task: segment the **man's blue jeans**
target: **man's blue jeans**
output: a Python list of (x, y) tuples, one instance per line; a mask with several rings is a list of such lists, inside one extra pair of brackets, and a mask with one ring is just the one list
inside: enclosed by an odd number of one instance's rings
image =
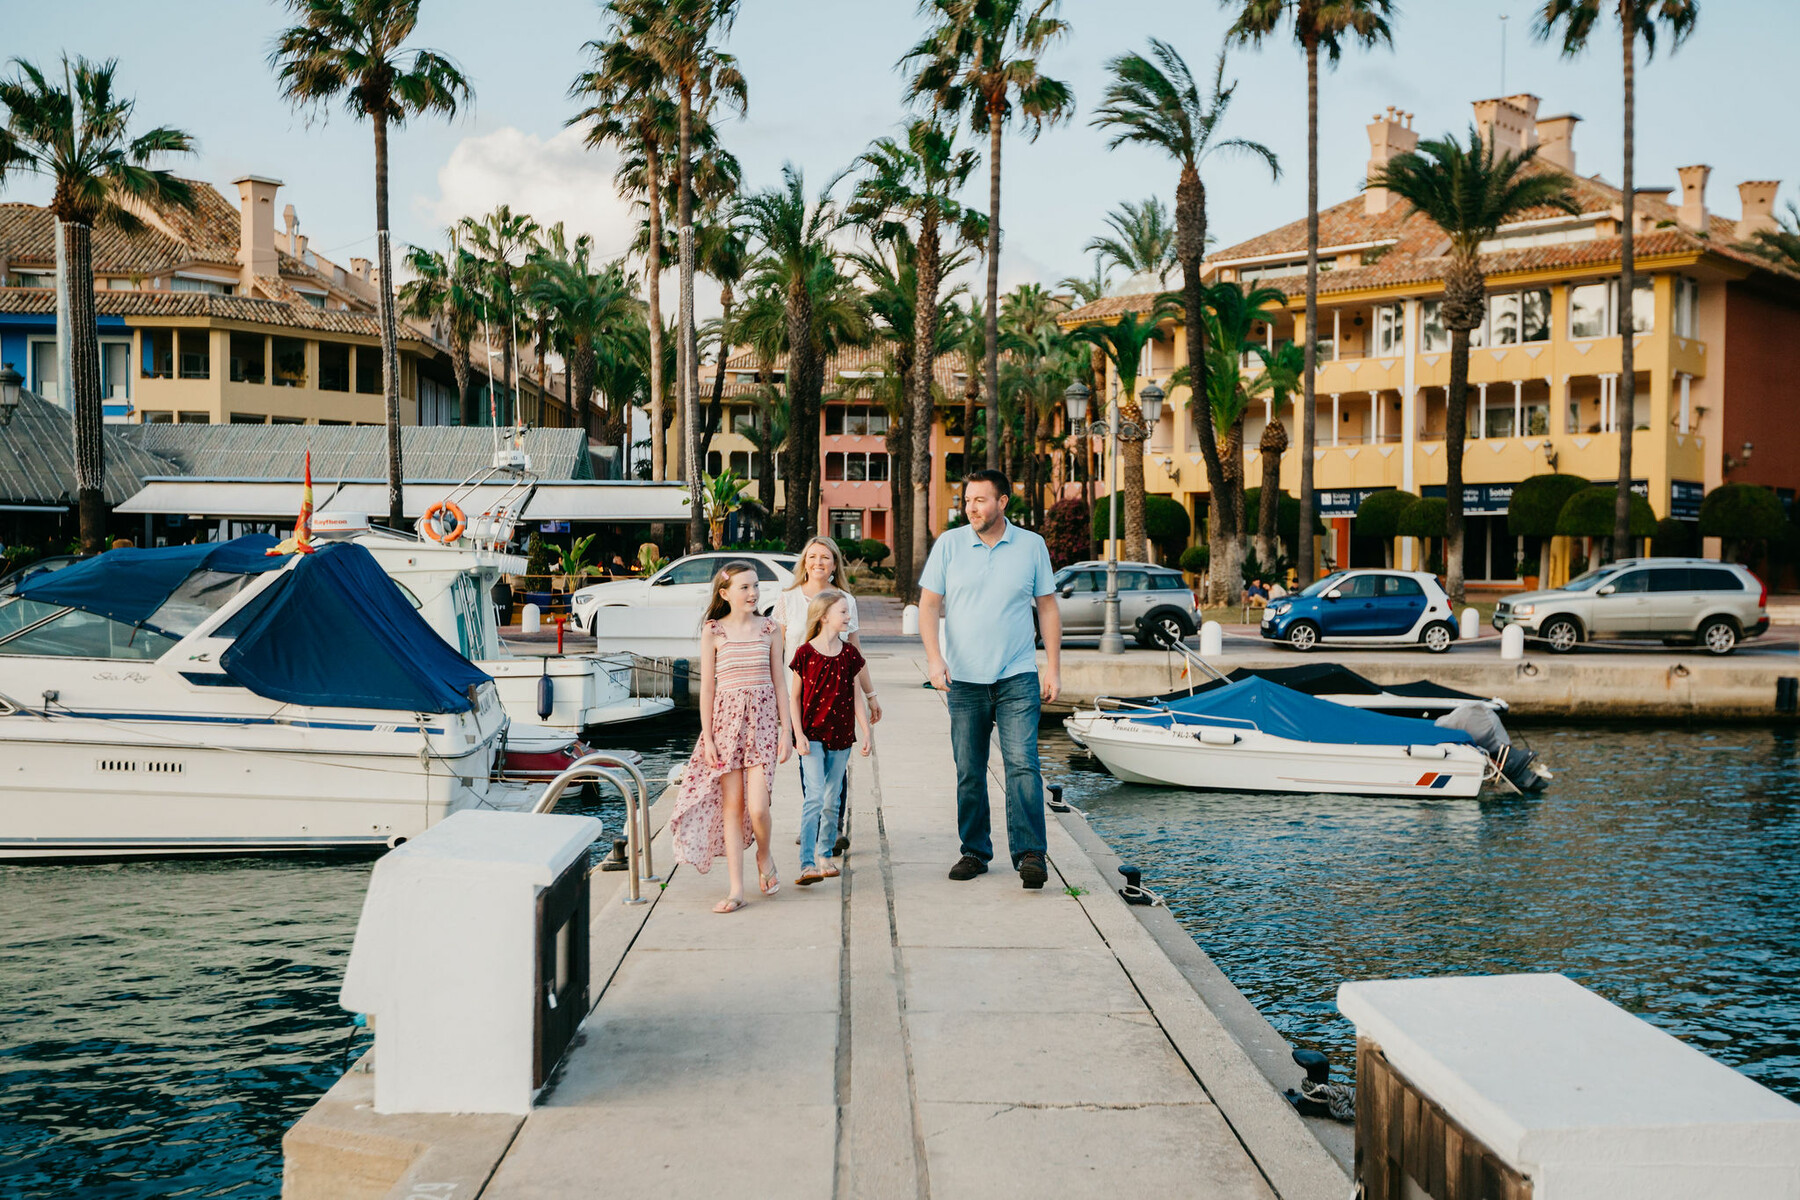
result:
[(808, 754), (799, 757), (803, 788), (800, 840), (800, 862), (802, 870), (816, 866), (819, 856), (828, 854), (835, 841), (838, 828), (838, 815), (842, 794), (840, 786), (844, 778), (852, 748), (829, 750), (817, 741), (810, 741)]
[(953, 751), (957, 776), (957, 814), (962, 853), (988, 863), (993, 857), (987, 784), (990, 736), (997, 726), (1004, 765), (1008, 848), (1015, 870), (1025, 852), (1045, 853), (1046, 841), (1043, 792), (1038, 753), (1040, 698), (1038, 675), (1034, 671), (1006, 677), (990, 685), (951, 681), (948, 696)]

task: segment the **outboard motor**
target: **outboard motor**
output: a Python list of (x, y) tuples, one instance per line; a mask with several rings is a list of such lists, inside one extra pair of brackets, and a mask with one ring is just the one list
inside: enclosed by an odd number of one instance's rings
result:
[(1547, 786), (1549, 775), (1537, 766), (1537, 752), (1513, 744), (1497, 715), (1489, 708), (1478, 704), (1456, 707), (1434, 722), (1437, 726), (1467, 732), (1495, 765), (1498, 771), (1521, 792), (1540, 792)]

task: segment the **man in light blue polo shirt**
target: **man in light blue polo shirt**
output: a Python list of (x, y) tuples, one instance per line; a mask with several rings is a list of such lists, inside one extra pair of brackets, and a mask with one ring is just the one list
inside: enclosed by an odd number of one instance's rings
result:
[[(932, 686), (947, 691), (957, 775), (957, 816), (962, 856), (949, 873), (951, 880), (969, 880), (986, 871), (993, 854), (986, 776), (990, 737), (997, 726), (1004, 765), (1008, 843), (1012, 862), (1026, 888), (1040, 889), (1047, 880), (1045, 822), (1037, 741), (1041, 699), (1053, 701), (1060, 692), (1060, 613), (1055, 599), (1051, 561), (1042, 537), (1008, 523), (1004, 514), (1011, 483), (997, 470), (970, 473), (963, 483), (963, 509), (969, 525), (948, 531), (934, 544), (920, 580), (920, 624)], [(1047, 656), (1047, 671), (1041, 682), (1036, 667), (1033, 607)], [(939, 647), (938, 617), (945, 617), (948, 647)]]

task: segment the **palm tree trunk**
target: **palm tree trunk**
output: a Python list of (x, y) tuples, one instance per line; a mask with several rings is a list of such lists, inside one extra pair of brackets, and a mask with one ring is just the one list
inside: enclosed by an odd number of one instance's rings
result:
[(1254, 548), (1258, 562), (1267, 570), (1277, 555), (1280, 475), (1281, 457), (1288, 442), (1276, 416), (1261, 442), (1259, 455), (1262, 474), (1257, 530)]
[(734, 299), (733, 289), (728, 284), (722, 287), (721, 302), (720, 341), (711, 396), (707, 414), (703, 427), (698, 457), (703, 462), (708, 457), (712, 440), (722, 425), (722, 394), (730, 346), (729, 342), (732, 310)]
[(57, 243), (56, 250), (61, 378), (63, 395), (73, 414), (73, 448), (81, 545), (83, 554), (98, 554), (106, 548), (105, 466), (102, 400), (99, 377), (97, 326), (91, 255), (91, 226), (57, 218)]
[[(1624, 101), (1620, 291), (1618, 319), (1621, 340), (1620, 373), (1615, 419), (1619, 441), (1619, 467), (1611, 558), (1624, 557), (1630, 554), (1630, 518), (1635, 386), (1634, 339), (1634, 295), (1635, 257), (1634, 234), (1635, 47), (1636, 21), (1621, 19), (1623, 34), (1623, 85)], [(1622, 4), (1620, 11), (1622, 19), (1629, 9)]]
[(384, 113), (377, 111), (371, 115), (374, 138), (375, 162), (375, 196), (379, 270), (378, 320), (380, 331), (387, 446), (389, 505), (389, 527), (398, 530), (404, 528), (403, 473), (396, 316), (393, 288), (392, 256), (389, 229), (389, 206), (388, 123)]
[(813, 382), (812, 305), (807, 279), (796, 279), (789, 282), (786, 299), (789, 350), (788, 389), (790, 411), (786, 481), (786, 533), (788, 549), (798, 552), (816, 528), (817, 504), (814, 478), (819, 474), (817, 392)]
[(578, 342), (569, 371), (569, 396), (573, 421), (582, 431), (584, 439), (594, 435), (592, 412), (593, 383), (596, 363), (596, 354), (591, 337), (584, 337)]
[(1023, 441), (1025, 456), (1024, 480), (1026, 485), (1027, 519), (1035, 530), (1041, 526), (1041, 489), (1038, 484), (1038, 417), (1035, 397), (1027, 394), (1025, 398), (1024, 422), (1025, 426)]
[(1001, 151), (1003, 112), (990, 110), (990, 177), (989, 222), (987, 243), (984, 378), (987, 420), (987, 468), (996, 469), (1000, 466), (998, 367), (998, 315), (999, 261), (1001, 234), (1000, 212), (1001, 194)]
[(1463, 552), (1464, 540), (1463, 483), (1467, 417), (1470, 330), (1452, 328), (1451, 333), (1450, 366), (1446, 421), (1446, 470), (1445, 549), (1446, 590), (1453, 607), (1463, 604), (1465, 596)]
[(645, 140), (645, 176), (648, 192), (648, 244), (646, 254), (646, 290), (648, 309), (651, 464), (651, 480), (662, 481), (666, 475), (664, 420), (662, 340), (662, 312), (660, 305), (661, 244), (662, 240), (660, 185), (660, 157), (653, 132)]
[[(1118, 556), (1121, 560), (1148, 561), (1144, 519), (1145, 493), (1143, 439), (1121, 439), (1121, 456), (1123, 464), (1122, 488), (1125, 510), (1123, 517), (1123, 540)], [(1122, 419), (1136, 424), (1142, 421), (1141, 410), (1133, 400), (1120, 406)]]
[(1295, 549), (1297, 581), (1301, 588), (1312, 582), (1314, 558), (1312, 527), (1314, 508), (1314, 455), (1316, 440), (1315, 374), (1317, 363), (1319, 212), (1318, 115), (1318, 46), (1316, 36), (1309, 36), (1306, 42), (1308, 103), (1307, 128), (1308, 180), (1304, 358), (1302, 385), (1301, 439), (1298, 490), (1300, 513), (1299, 544)]
[(963, 415), (963, 476), (976, 469), (976, 465), (973, 460), (974, 442), (974, 432), (979, 394), (979, 382), (976, 376), (971, 372), (965, 389)]
[(451, 364), (458, 392), (460, 423), (464, 426), (479, 424), (479, 419), (472, 382), (472, 374), (468, 339), (451, 337)]
[(910, 442), (908, 454), (910, 494), (910, 547), (905, 589), (909, 594), (916, 590), (917, 579), (910, 572), (922, 570), (928, 556), (931, 527), (930, 488), (931, 472), (930, 435), (933, 424), (932, 391), (937, 331), (940, 264), (939, 232), (935, 214), (925, 215), (915, 255), (914, 338), (907, 381)]
[[(546, 366), (546, 357), (548, 332), (546, 322), (539, 321), (535, 336), (536, 346), (536, 379), (539, 395), (536, 408), (534, 424), (542, 427), (549, 393)], [(516, 417), (520, 424), (524, 423), (523, 413)]]
[(1214, 595), (1224, 594), (1220, 582), (1236, 566), (1227, 560), (1223, 538), (1217, 537), (1221, 500), (1227, 489), (1210, 404), (1206, 355), (1205, 290), (1201, 275), (1206, 226), (1205, 191), (1195, 164), (1185, 163), (1179, 180), (1176, 195), (1177, 246), (1182, 271), (1186, 350), (1190, 384), (1189, 411), (1206, 470), (1209, 492), (1209, 574)]
[(682, 85), (679, 108), (679, 153), (678, 174), (679, 334), (682, 339), (682, 353), (679, 359), (681, 401), (684, 420), (690, 511), (688, 540), (690, 553), (707, 549), (708, 530), (702, 496), (702, 473), (700, 407), (698, 403), (698, 367), (694, 320), (695, 255), (694, 248), (691, 146), (692, 118), (692, 86)]
[(913, 421), (909, 398), (912, 387), (911, 371), (902, 368), (900, 382), (903, 401), (890, 424), (886, 442), (890, 458), (890, 483), (892, 530), (896, 591), (902, 602), (916, 601), (914, 534), (916, 520), (913, 504), (902, 501), (898, 486), (901, 480), (911, 482), (913, 467)]

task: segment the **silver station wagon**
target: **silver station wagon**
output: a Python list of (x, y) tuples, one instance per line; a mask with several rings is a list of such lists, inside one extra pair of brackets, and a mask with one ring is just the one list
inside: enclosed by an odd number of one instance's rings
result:
[(1557, 588), (1517, 595), (1498, 602), (1492, 619), (1495, 629), (1520, 626), (1528, 639), (1545, 641), (1553, 652), (1566, 653), (1582, 642), (1603, 639), (1660, 639), (1667, 645), (1697, 644), (1717, 656), (1731, 652), (1741, 640), (1759, 636), (1768, 630), (1767, 586), (1742, 565), (1705, 559), (1647, 558), (1622, 560), (1588, 572)]
[[(1194, 635), (1199, 623), (1191, 591), (1179, 571), (1140, 562), (1120, 562), (1117, 569), (1121, 635), (1132, 636), (1144, 648), (1160, 648)], [(1104, 626), (1107, 563), (1084, 560), (1061, 569), (1054, 578), (1064, 636), (1079, 639), (1101, 636)]]

